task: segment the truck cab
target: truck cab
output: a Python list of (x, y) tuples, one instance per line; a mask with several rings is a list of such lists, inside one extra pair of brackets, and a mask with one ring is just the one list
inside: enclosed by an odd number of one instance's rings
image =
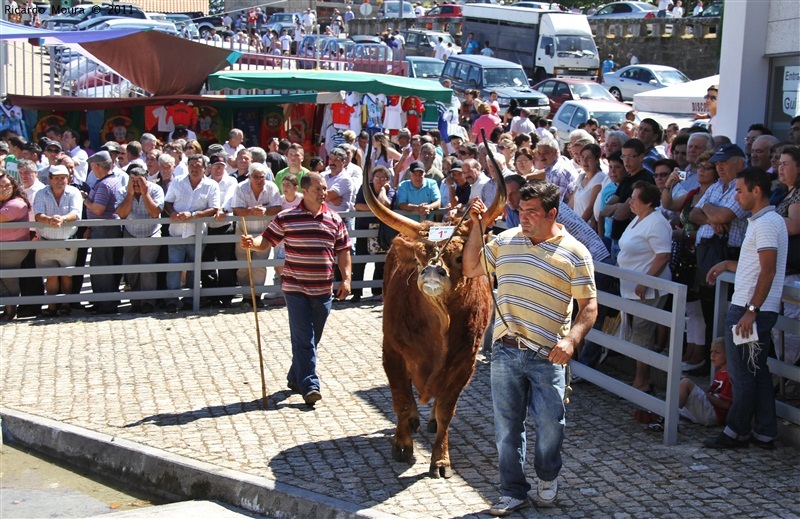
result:
[(494, 50), (496, 57), (519, 63), (536, 82), (551, 77), (597, 80), (600, 62), (597, 50), (587, 18), (581, 14), (508, 6), (487, 6), (479, 4), (464, 5), (464, 34), (474, 33), (476, 40), (480, 42), (489, 41), (490, 48)]

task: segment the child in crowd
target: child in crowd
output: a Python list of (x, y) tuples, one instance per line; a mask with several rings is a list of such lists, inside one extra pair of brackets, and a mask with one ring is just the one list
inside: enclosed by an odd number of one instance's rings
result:
[(725, 424), (728, 411), (732, 402), (732, 388), (727, 369), (727, 365), (724, 338), (719, 337), (712, 343), (710, 356), (712, 364), (716, 370), (713, 381), (707, 391), (703, 391), (689, 378), (682, 379), (680, 383), (679, 410), (681, 416), (693, 422), (706, 426)]
[[(732, 403), (732, 386), (728, 375), (724, 338), (720, 337), (714, 340), (711, 347), (711, 362), (716, 370), (713, 381), (705, 392), (689, 378), (684, 378), (680, 381), (679, 404), (679, 412), (680, 416), (694, 423), (706, 426), (720, 425), (725, 423), (728, 411)], [(648, 425), (648, 429), (654, 431), (663, 431), (663, 417), (656, 422)]]

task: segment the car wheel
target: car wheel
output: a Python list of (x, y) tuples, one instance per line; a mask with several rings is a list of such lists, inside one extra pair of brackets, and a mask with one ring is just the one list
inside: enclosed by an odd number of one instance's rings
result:
[(621, 92), (618, 88), (614, 87), (613, 87), (609, 89), (609, 91), (619, 102), (623, 102), (623, 98)]
[(210, 29), (206, 27), (202, 27), (201, 29), (200, 27), (199, 34), (201, 39), (206, 39), (210, 38), (211, 34), (211, 33)]

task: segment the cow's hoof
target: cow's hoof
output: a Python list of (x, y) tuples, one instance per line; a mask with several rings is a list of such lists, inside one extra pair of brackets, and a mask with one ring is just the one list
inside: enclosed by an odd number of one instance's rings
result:
[(392, 455), (394, 460), (400, 462), (409, 462), (409, 463), (413, 461), (413, 446), (409, 446), (404, 448), (394, 443), (392, 445)]
[(447, 479), (453, 476), (451, 465), (445, 465), (444, 462), (439, 462), (437, 463), (432, 463), (429, 471), (430, 477), (438, 479), (439, 477)]
[(436, 420), (430, 420), (427, 424), (427, 432), (430, 433), (436, 433), (437, 431), (437, 424)]
[(416, 433), (419, 432), (420, 428), (420, 420), (418, 415), (414, 416), (413, 416), (408, 419), (409, 426), (412, 433)]

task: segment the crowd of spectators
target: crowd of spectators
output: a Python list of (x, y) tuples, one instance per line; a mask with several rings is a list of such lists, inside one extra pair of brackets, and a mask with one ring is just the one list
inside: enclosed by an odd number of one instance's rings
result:
[[(530, 120), (522, 109), (503, 118), (493, 117), (492, 103), (473, 96), (464, 103), (460, 126), (443, 141), (437, 130), (415, 135), (405, 129), (394, 135), (345, 132), (345, 141), (321, 159), (307, 157), (301, 145), (273, 139), (267, 149), (244, 146), (245, 136), (238, 128), (230, 131), (228, 142), (203, 148), (198, 141), (180, 138), (164, 143), (150, 133), (122, 146), (111, 141), (90, 156), (79, 144), (78, 132), (51, 127), (37, 144), (5, 131), (2, 137), (4, 173), (0, 180), (0, 222), (38, 221), (47, 226), (30, 230), (1, 229), (0, 241), (62, 241), (65, 248), (3, 253), (1, 269), (84, 266), (88, 249), (68, 246), (73, 237), (143, 239), (161, 236), (188, 238), (202, 228), (207, 235), (242, 234), (242, 230), (230, 216), (246, 217), (249, 234), (263, 232), (267, 218), (300, 203), (299, 180), (311, 170), (322, 172), (328, 186), (327, 205), (338, 213), (364, 209), (362, 169), (370, 169), (370, 186), (383, 204), (424, 220), (460, 217), (471, 199), (478, 197), (488, 206), (496, 195), (499, 176), (516, 182), (544, 179), (559, 186), (561, 201), (580, 222), (576, 232), (591, 233), (603, 250), (600, 260), (688, 285), (686, 371), (708, 370), (709, 360), (714, 291), (705, 281), (710, 259), (736, 259), (747, 225), (748, 213), (735, 201), (734, 179), (748, 165), (766, 170), (774, 180), (771, 199), (784, 219), (790, 236), (800, 235), (800, 147), (800, 120), (794, 120), (788, 139), (782, 141), (761, 124), (751, 126), (743, 148), (696, 128), (663, 127), (653, 119), (604, 127), (592, 120), (569, 135), (569, 143), (562, 149), (547, 120)], [(115, 313), (126, 292), (193, 287), (192, 272), (138, 273), (135, 265), (193, 262), (194, 244), (148, 245), (91, 248), (91, 266), (125, 265), (123, 273), (100, 273), (89, 276), (93, 292), (120, 296), (92, 304), (95, 313)], [(2, 296), (77, 293), (83, 288), (83, 276), (51, 276), (2, 280)], [(229, 289), (249, 283), (246, 269), (207, 269), (202, 272), (201, 287)], [(243, 260), (246, 252), (232, 240), (204, 245), (202, 257), (205, 262)], [(631, 328), (635, 344), (656, 349), (664, 346), (666, 331), (637, 319)], [(69, 315), (79, 304), (6, 307), (3, 318), (36, 314)], [(133, 312), (176, 311), (183, 306), (178, 299), (133, 298), (131, 308)], [(640, 285), (621, 288), (621, 295), (663, 308), (668, 301), (652, 289)], [(377, 239), (355, 239), (358, 254), (385, 251)], [(203, 297), (203, 307), (229, 307), (235, 294)], [(641, 365), (634, 386), (647, 392), (652, 387), (649, 375)], [(349, 229), (378, 228), (376, 220), (346, 219)], [(510, 199), (502, 225), (515, 226), (514, 201)], [(81, 227), (83, 220), (119, 220), (119, 225)], [(265, 285), (267, 269), (259, 266), (253, 273), (256, 286)], [(363, 263), (356, 263), (353, 282), (363, 281)], [(796, 361), (800, 354), (788, 341), (787, 360)], [(170, 218), (170, 224), (142, 223), (141, 219)], [(590, 350), (585, 362), (595, 365), (601, 355)], [(484, 144), (474, 128), (483, 128), (491, 138)], [(364, 291), (356, 287), (351, 300), (359, 301)], [(257, 260), (270, 257), (270, 251), (254, 253)], [(383, 272), (378, 267), (373, 275), (380, 281)], [(280, 246), (271, 257), (282, 258)]]

